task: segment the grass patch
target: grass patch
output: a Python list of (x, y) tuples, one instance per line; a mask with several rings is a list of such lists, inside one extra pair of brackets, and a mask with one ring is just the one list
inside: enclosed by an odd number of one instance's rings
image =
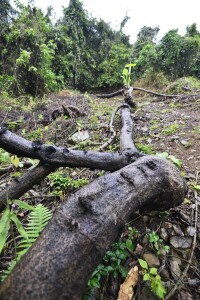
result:
[(140, 143), (136, 143), (136, 148), (140, 151), (146, 154), (149, 154), (150, 155), (155, 153), (153, 149), (152, 145), (145, 145)]
[(174, 134), (178, 131), (179, 127), (180, 126), (176, 123), (172, 124), (168, 127), (162, 130), (162, 133), (166, 135), (170, 135)]

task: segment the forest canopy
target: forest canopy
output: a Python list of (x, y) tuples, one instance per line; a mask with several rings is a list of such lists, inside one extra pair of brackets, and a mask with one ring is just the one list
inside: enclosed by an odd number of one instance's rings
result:
[(158, 43), (156, 39), (160, 27), (153, 28), (145, 26), (139, 31), (136, 42), (131, 44), (127, 35), (123, 33), (123, 28), (130, 18), (126, 16), (121, 22), (120, 30), (116, 31), (104, 20), (91, 17), (84, 8), (82, 2), (78, 0), (70, 0), (68, 7), (64, 7), (62, 17), (54, 22), (52, 16), (52, 8), (48, 7), (46, 15), (31, 1), (27, 6), (15, 0), (16, 7), (12, 7), (9, 0), (1, 0), (0, 7), (0, 91), (12, 95), (18, 96), (26, 94), (34, 96), (41, 96), (46, 93), (69, 87), (81, 90), (98, 90), (118, 87), (122, 85), (121, 75), (124, 65), (131, 61), (136, 64), (132, 79), (147, 78), (152, 81), (163, 76), (169, 80), (173, 80), (185, 76), (200, 77), (200, 34), (195, 23), (187, 26), (185, 36), (180, 35), (177, 29), (172, 29), (164, 35)]

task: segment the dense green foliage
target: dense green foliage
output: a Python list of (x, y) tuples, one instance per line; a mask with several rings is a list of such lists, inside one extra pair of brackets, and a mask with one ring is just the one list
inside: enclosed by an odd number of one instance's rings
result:
[(158, 44), (155, 39), (159, 31), (159, 27), (152, 28), (144, 26), (138, 34), (138, 38), (134, 45), (130, 45), (129, 38), (123, 32), (123, 28), (128, 20), (127, 15), (121, 23), (120, 30), (114, 30), (102, 20), (98, 20), (88, 15), (80, 0), (70, 0), (68, 7), (63, 7), (63, 16), (53, 24), (51, 17), (52, 9), (48, 8), (46, 15), (31, 2), (26, 6), (21, 4), (19, 0), (15, 1), (16, 6), (14, 10), (8, 0), (1, 0), (0, 6), (0, 90), (16, 95), (29, 94), (35, 96), (68, 87), (84, 90), (100, 89), (110, 87), (116, 87), (122, 84), (121, 74), (125, 64), (131, 62), (136, 63), (134, 74), (135, 78), (150, 77), (162, 74), (170, 79), (188, 76), (200, 77), (200, 34), (195, 23), (187, 27), (185, 36), (179, 35), (177, 30), (169, 30)]

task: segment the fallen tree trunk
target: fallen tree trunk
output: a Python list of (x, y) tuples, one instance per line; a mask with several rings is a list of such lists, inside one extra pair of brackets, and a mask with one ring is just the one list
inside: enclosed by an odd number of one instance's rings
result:
[(166, 210), (181, 203), (186, 193), (186, 185), (177, 168), (166, 160), (157, 157), (148, 156), (142, 158), (118, 171), (104, 176), (97, 179), (89, 185), (82, 188), (63, 203), (34, 245), (25, 255), (17, 265), (12, 273), (2, 285), (0, 289), (0, 299), (5, 300), (31, 300), (35, 299), (46, 300), (64, 299), (69, 300), (76, 300), (81, 299), (88, 280), (92, 272), (101, 260), (105, 252), (120, 235), (125, 225), (130, 219), (137, 209), (153, 210), (157, 209)]
[(132, 138), (133, 128), (133, 124), (129, 107), (127, 104), (123, 104), (118, 108), (122, 108), (122, 127), (120, 141), (121, 139), (121, 149), (120, 154), (116, 153), (88, 151), (74, 150), (63, 147), (58, 147), (54, 145), (47, 145), (37, 141), (30, 141), (23, 138), (0, 126), (0, 146), (5, 150), (9, 152), (20, 156), (40, 159), (40, 164), (36, 167), (26, 173), (0, 193), (0, 212), (3, 211), (8, 199), (10, 200), (18, 198), (33, 187), (37, 183), (41, 181), (58, 167), (87, 167), (91, 169), (99, 169), (111, 171), (115, 171), (133, 162), (140, 157), (144, 156), (144, 154), (139, 152), (134, 145)]

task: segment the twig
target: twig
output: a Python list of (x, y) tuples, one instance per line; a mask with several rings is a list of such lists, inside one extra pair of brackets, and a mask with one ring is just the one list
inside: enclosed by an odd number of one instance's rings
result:
[(7, 117), (8, 113), (7, 111), (6, 114), (3, 119), (1, 123), (0, 124), (1, 127), (2, 125), (5, 121)]
[[(188, 271), (190, 266), (191, 266), (193, 256), (196, 245), (197, 235), (197, 231), (198, 213), (198, 207), (197, 196), (197, 192), (195, 189), (194, 193), (195, 197), (195, 209), (194, 222), (195, 233), (193, 239), (191, 252), (190, 257), (186, 266), (186, 267), (183, 272), (182, 275), (175, 285), (174, 287), (168, 294), (165, 298), (165, 300), (167, 300), (171, 298), (179, 287), (179, 290), (182, 285), (181, 283), (182, 283)], [(198, 177), (198, 173), (197, 171), (196, 180), (197, 182)]]
[(111, 118), (109, 126), (109, 130), (112, 135), (111, 136), (109, 140), (102, 145), (99, 149), (101, 151), (105, 150), (109, 145), (113, 143), (116, 137), (116, 130), (115, 132), (113, 124), (115, 116), (118, 111), (119, 110), (124, 107), (128, 107), (129, 109), (129, 106), (127, 104), (123, 104), (119, 106), (113, 111)]

